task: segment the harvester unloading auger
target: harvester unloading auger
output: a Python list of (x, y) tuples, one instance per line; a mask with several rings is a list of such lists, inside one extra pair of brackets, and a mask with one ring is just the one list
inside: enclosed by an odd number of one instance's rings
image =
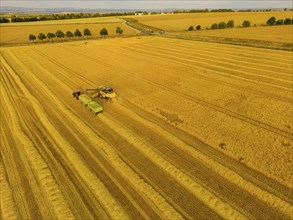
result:
[(93, 100), (97, 97), (102, 98), (108, 100), (106, 101), (116, 100), (117, 96), (116, 94), (111, 87), (107, 86), (100, 86), (96, 88), (88, 88), (83, 90), (79, 89), (76, 90), (72, 93), (73, 97), (74, 97), (87, 107), (90, 111), (92, 111), (96, 114), (97, 114), (103, 111), (103, 107), (95, 101)]

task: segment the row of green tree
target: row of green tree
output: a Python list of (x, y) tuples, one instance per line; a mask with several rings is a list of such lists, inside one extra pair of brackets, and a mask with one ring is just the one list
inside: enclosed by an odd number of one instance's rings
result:
[[(240, 9), (242, 10), (238, 10), (238, 12), (269, 12), (273, 10), (271, 9)], [(289, 8), (284, 8), (283, 11), (292, 11), (292, 7), (291, 9)]]
[[(231, 20), (226, 23), (224, 22), (215, 23), (211, 25), (211, 29), (221, 29), (230, 28), (234, 28), (235, 24), (234, 26), (234, 20)], [(251, 22), (247, 20), (244, 20), (242, 24), (243, 27), (249, 27), (251, 26)]]
[[(279, 19), (278, 21), (275, 17), (271, 17), (271, 18), (267, 20), (267, 25), (271, 25), (269, 26), (276, 25), (288, 25), (293, 24), (293, 19), (288, 18), (284, 19)], [(226, 23), (224, 22), (215, 23), (211, 25), (211, 29), (218, 29), (233, 28), (234, 26), (234, 20), (231, 20)], [(242, 27), (249, 27), (251, 26), (251, 22), (247, 20), (246, 20), (242, 22)], [(188, 29), (188, 31), (199, 30), (201, 29), (201, 26), (199, 25), (198, 24), (195, 28), (192, 26), (191, 25)]]
[[(28, 38), (29, 38), (30, 41), (33, 41), (37, 39), (38, 38), (39, 40), (43, 40), (47, 39), (52, 40), (55, 38), (60, 38), (60, 39), (65, 37), (69, 38), (76, 37), (80, 37), (84, 36), (88, 37), (92, 35), (91, 31), (87, 28), (85, 28), (82, 34), (80, 30), (76, 29), (74, 32), (68, 31), (65, 34), (63, 31), (59, 30), (56, 31), (56, 33), (48, 32), (47, 35), (43, 33), (39, 33), (39, 35), (30, 34)], [(105, 28), (104, 28), (100, 30), (100, 35), (103, 36), (107, 36), (108, 34), (108, 30)], [(119, 27), (116, 28), (116, 33), (120, 35), (123, 33), (123, 29), (122, 29)]]
[(271, 25), (269, 26), (276, 25), (281, 25), (285, 24), (283, 25), (288, 25), (293, 24), (293, 19), (288, 18), (284, 19), (278, 19), (277, 21), (276, 17), (271, 17), (271, 18), (267, 20), (267, 25)]
[(34, 21), (53, 20), (60, 20), (69, 19), (88, 18), (102, 17), (115, 16), (120, 16), (133, 15), (136, 13), (132, 12), (114, 12), (112, 13), (77, 13), (57, 14), (53, 14), (34, 16), (26, 16), (22, 17), (16, 16), (12, 16), (10, 20), (6, 18), (2, 17), (0, 19), (0, 23), (19, 22), (30, 22)]
[[(213, 10), (205, 9), (191, 9), (189, 10), (176, 10), (172, 12), (175, 13), (200, 13), (217, 12), (268, 12), (273, 10), (271, 9), (244, 9), (240, 10), (226, 9), (211, 9)], [(292, 11), (292, 9), (285, 8), (282, 10), (287, 11)]]
[(201, 13), (216, 12), (234, 12), (234, 10), (230, 9), (214, 9), (210, 10), (206, 8), (207, 9), (198, 9), (182, 10), (176, 10), (172, 12), (175, 13)]
[[(216, 29), (233, 28), (234, 26), (234, 20), (231, 20), (226, 23), (225, 22), (215, 23), (211, 26), (211, 29)], [(198, 24), (195, 28), (192, 26), (191, 25), (188, 29), (188, 31), (198, 30), (201, 30), (201, 26), (199, 25)], [(244, 21), (243, 23), (243, 27), (248, 27), (250, 26), (250, 22), (248, 21)]]
[(0, 17), (0, 23), (9, 23), (10, 22), (9, 19), (8, 19), (4, 17)]

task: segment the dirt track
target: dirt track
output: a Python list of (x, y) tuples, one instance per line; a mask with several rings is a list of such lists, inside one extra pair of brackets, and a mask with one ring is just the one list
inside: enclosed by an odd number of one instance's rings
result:
[[(274, 51), (270, 54), (265, 50), (204, 43), (197, 43), (157, 38), (123, 39), (92, 42), (86, 45), (81, 43), (38, 46), (34, 47), (7, 48), (1, 52), (1, 182), (2, 186), (1, 215), (3, 219), (23, 218), (38, 219), (102, 218), (121, 219), (182, 219), (225, 218), (292, 219), (292, 142), (292, 128), (290, 122), (292, 95), (292, 65), (287, 61), (293, 53)], [(104, 112), (96, 117), (71, 96), (72, 89), (80, 87), (84, 88), (100, 84), (112, 84), (120, 95), (117, 103), (99, 101), (104, 107)], [(226, 142), (224, 149), (218, 147), (219, 142)], [(220, 56), (225, 49), (225, 56)], [(283, 147), (282, 143), (291, 144)], [(162, 44), (169, 46), (163, 49)]]

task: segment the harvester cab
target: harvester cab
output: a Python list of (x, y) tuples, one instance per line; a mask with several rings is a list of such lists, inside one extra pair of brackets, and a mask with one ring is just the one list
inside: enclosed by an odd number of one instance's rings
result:
[(117, 97), (117, 95), (110, 86), (103, 86), (105, 85), (101, 86), (98, 87), (99, 91), (99, 97), (102, 98), (106, 99), (107, 100), (112, 100)]
[(74, 90), (73, 94), (72, 92), (73, 97), (75, 97), (78, 101), (78, 98), (81, 94), (81, 92), (78, 88), (77, 90)]

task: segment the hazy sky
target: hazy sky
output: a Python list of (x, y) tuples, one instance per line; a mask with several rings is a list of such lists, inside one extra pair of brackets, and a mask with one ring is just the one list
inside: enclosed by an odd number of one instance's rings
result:
[(193, 0), (186, 1), (172, 0), (129, 0), (112, 0), (102, 1), (98, 0), (86, 1), (78, 0), (74, 1), (70, 0), (63, 1), (55, 0), (45, 1), (47, 0), (41, 0), (27, 1), (23, 0), (19, 1), (9, 0), (1, 0), (1, 7), (6, 6), (28, 7), (39, 8), (58, 8), (62, 7), (79, 8), (98, 8), (105, 9), (103, 8), (126, 9), (149, 9), (172, 8), (234, 8), (268, 8), (272, 7), (277, 8), (287, 7), (288, 8), (292, 8), (292, 0), (227, 0), (229, 1), (215, 0), (216, 1), (210, 0), (201, 1)]

